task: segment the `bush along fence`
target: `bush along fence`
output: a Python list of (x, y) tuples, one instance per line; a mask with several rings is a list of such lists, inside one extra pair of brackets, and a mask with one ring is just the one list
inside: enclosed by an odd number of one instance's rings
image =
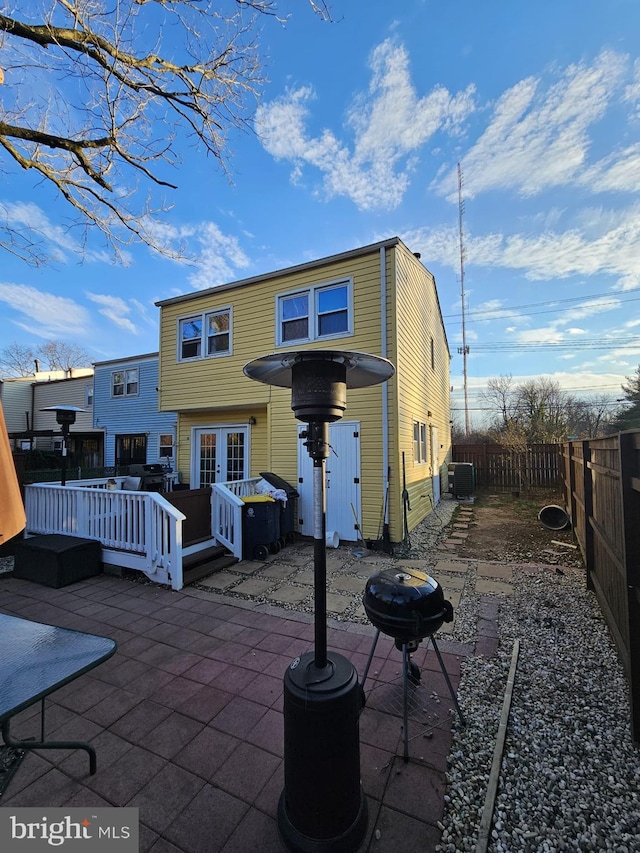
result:
[(640, 746), (640, 429), (601, 438), (564, 443), (562, 456), (565, 503), (586, 567), (588, 587), (594, 591), (616, 646), (629, 683), (631, 707), (631, 728), (634, 742)]
[(454, 444), (452, 448), (452, 461), (457, 462), (469, 462), (474, 465), (477, 487), (482, 488), (490, 487), (508, 490), (526, 491), (530, 489), (560, 489), (562, 481), (561, 470), (562, 444), (532, 444), (521, 450), (501, 445), (479, 444)]

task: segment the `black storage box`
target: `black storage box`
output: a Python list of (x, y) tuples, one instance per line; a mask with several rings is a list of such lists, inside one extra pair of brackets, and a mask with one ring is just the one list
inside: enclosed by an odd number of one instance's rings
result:
[(97, 540), (88, 539), (59, 534), (47, 534), (25, 539), (18, 543), (15, 549), (13, 577), (33, 581), (50, 587), (59, 588), (101, 573), (100, 544)]

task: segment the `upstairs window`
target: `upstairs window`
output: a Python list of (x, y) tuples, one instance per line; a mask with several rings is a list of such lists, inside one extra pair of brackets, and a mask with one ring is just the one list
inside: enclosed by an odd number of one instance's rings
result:
[(138, 368), (130, 368), (130, 369), (115, 371), (112, 374), (112, 397), (137, 396), (139, 387), (138, 380)]
[(179, 320), (179, 360), (190, 360), (231, 354), (232, 313), (230, 307), (205, 313)]
[(227, 354), (230, 349), (230, 311), (220, 311), (207, 316), (207, 355)]
[(202, 319), (201, 316), (180, 321), (180, 337), (181, 359), (199, 358), (201, 355), (202, 331)]
[(314, 286), (297, 292), (285, 294), (278, 297), (278, 320), (277, 343), (282, 345), (293, 341), (298, 342), (343, 336), (352, 334), (351, 280), (344, 280), (337, 282)]
[(281, 342), (285, 342), (295, 340), (304, 340), (309, 338), (309, 292), (281, 298), (280, 304), (281, 318)]

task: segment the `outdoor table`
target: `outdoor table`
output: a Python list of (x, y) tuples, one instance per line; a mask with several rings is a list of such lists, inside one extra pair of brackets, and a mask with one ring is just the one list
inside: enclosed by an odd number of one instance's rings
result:
[[(116, 642), (108, 638), (40, 623), (0, 613), (0, 724), (5, 745), (17, 749), (84, 749), (89, 755), (91, 775), (96, 773), (96, 755), (93, 746), (83, 742), (59, 741), (45, 741), (44, 726), (44, 705), (45, 697), (97, 666), (113, 655), (116, 650)], [(39, 701), (41, 702), (41, 729), (40, 740), (12, 740), (10, 734), (10, 720), (15, 715)]]

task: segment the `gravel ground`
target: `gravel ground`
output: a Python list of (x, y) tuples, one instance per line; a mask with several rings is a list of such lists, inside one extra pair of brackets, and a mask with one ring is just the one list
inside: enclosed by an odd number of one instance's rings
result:
[[(640, 749), (634, 749), (630, 733), (630, 706), (626, 679), (594, 594), (587, 590), (583, 568), (515, 565), (512, 596), (497, 596), (500, 645), (495, 658), (466, 657), (457, 696), (468, 722), (464, 728), (454, 721), (454, 738), (450, 755), (441, 844), (437, 849), (445, 853), (475, 852), (515, 640), (520, 643), (514, 688), (489, 842), (488, 853), (560, 853), (564, 851), (614, 851), (618, 853), (640, 853)], [(424, 557), (440, 539), (456, 502), (443, 501), (439, 506), (440, 519), (434, 513), (412, 533), (408, 556)], [(479, 603), (478, 597), (467, 592), (456, 610), (456, 639), (467, 641), (473, 638)]]
[(465, 661), (458, 696), (469, 723), (456, 731), (450, 755), (443, 835), (440, 850), (446, 853), (475, 850), (514, 642), (518, 638), (520, 650), (488, 851), (615, 851), (621, 853), (640, 851), (640, 750), (634, 750), (630, 734), (627, 684), (594, 595), (586, 590), (583, 570), (519, 569), (514, 572), (514, 596), (500, 599), (499, 622), (502, 643), (494, 659), (470, 658)]

